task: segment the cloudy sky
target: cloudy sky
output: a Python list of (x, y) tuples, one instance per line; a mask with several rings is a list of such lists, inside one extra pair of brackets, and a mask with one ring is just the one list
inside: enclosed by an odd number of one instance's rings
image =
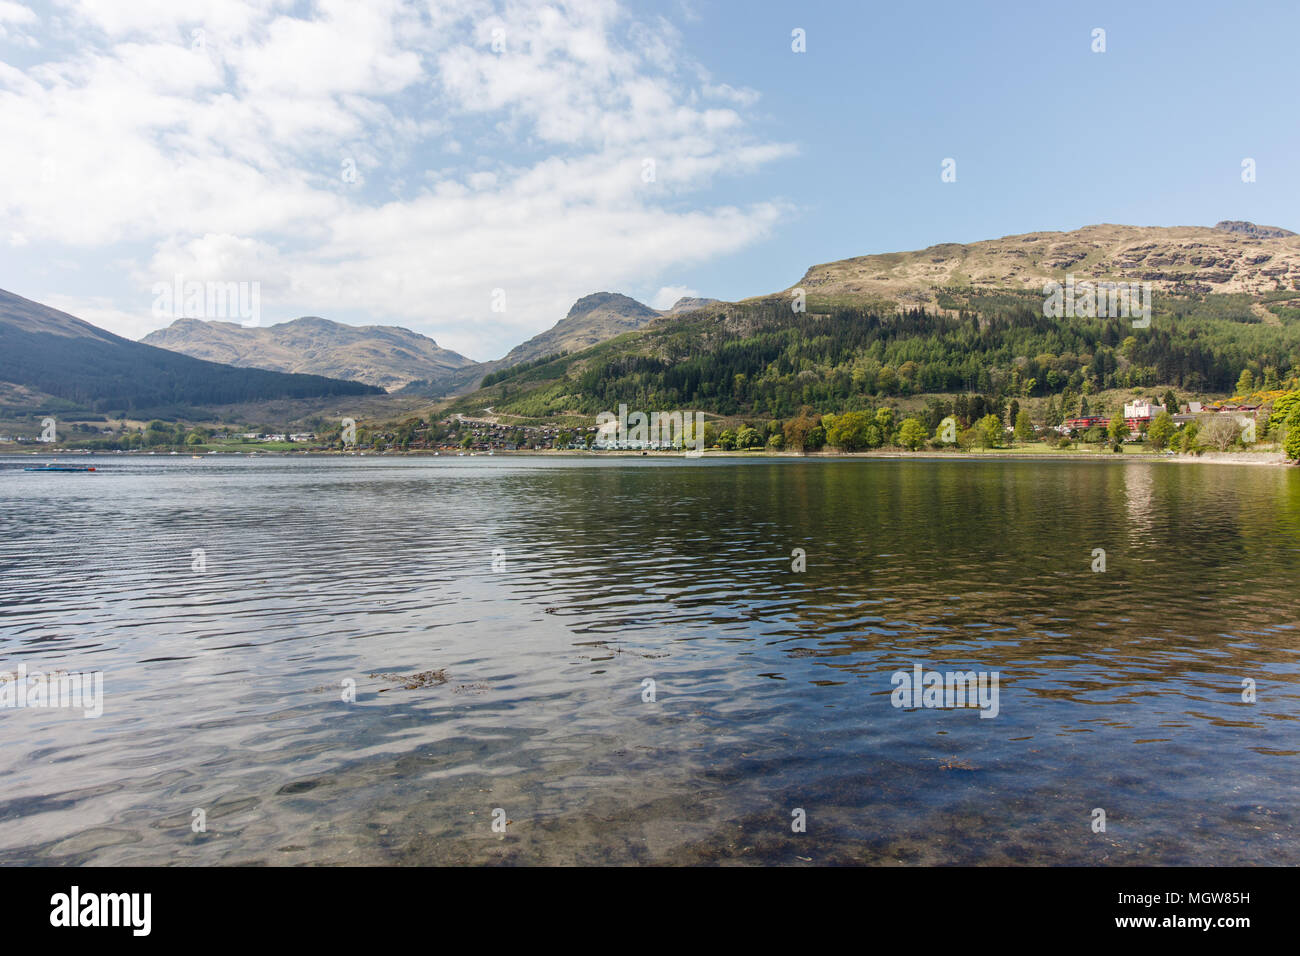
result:
[[(564, 0), (363, 0), (63, 0), (31, 4), (0, 0), (0, 285), (134, 338), (171, 321), (154, 313), (154, 284), (184, 280), (259, 283), (263, 326), (309, 313), (352, 323), (404, 324), (476, 359), (492, 359), (561, 318), (578, 296), (618, 290), (663, 308), (685, 293), (733, 299), (789, 287), (809, 264), (862, 254), (1108, 221), (1177, 226), (1239, 217), (1300, 230), (1300, 125), (1295, 122), (1292, 44), (1300, 23), (1294, 5), (1129, 4), (927, 4), (904, 8), (863, 3)], [(1241, 182), (1242, 159), (1255, 160), (1256, 182)], [(956, 182), (940, 179), (945, 158), (956, 159)], [(1106, 29), (1106, 52), (1095, 52), (1095, 28)]]

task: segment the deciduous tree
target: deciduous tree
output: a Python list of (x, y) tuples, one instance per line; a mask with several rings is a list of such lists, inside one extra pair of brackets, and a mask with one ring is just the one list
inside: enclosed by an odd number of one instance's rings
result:
[(898, 435), (899, 444), (906, 449), (914, 451), (920, 448), (927, 438), (926, 430), (923, 424), (916, 418), (907, 418), (900, 425)]
[(1168, 410), (1158, 414), (1150, 426), (1147, 433), (1147, 440), (1154, 449), (1162, 450), (1167, 447), (1175, 431), (1176, 427)]

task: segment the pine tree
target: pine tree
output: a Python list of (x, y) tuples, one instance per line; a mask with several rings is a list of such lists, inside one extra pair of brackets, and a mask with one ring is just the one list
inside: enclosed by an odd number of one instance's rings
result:
[(1016, 416), (1014, 427), (1014, 436), (1017, 441), (1024, 442), (1030, 441), (1034, 435), (1033, 427), (1027, 411), (1019, 411)]
[(1051, 395), (1048, 402), (1045, 414), (1045, 424), (1050, 427), (1054, 428), (1062, 424), (1064, 417), (1058, 410), (1055, 397)]

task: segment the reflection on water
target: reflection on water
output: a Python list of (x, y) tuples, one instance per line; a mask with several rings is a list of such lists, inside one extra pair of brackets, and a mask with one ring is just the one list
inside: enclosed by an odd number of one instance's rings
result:
[[(104, 672), (104, 716), (91, 721), (70, 710), (0, 709), (0, 863), (864, 862), (869, 863), (1300, 863), (1297, 817), (1300, 473), (1293, 469), (1115, 462), (727, 461), (461, 458), (312, 460), (293, 458), (146, 461), (111, 457), (93, 474), (27, 474), (15, 458), (0, 464), (0, 668)], [(1001, 700), (996, 720), (969, 710), (894, 709), (889, 675), (918, 663), (931, 670), (999, 671)], [(410, 689), (392, 676), (444, 670)], [(1106, 810), (1107, 832), (1092, 832), (1092, 809)], [(807, 833), (791, 832), (794, 809), (806, 811)], [(496, 807), (511, 821), (502, 835), (491, 830)], [(1241, 700), (1244, 678), (1256, 682), (1256, 703)], [(1094, 549), (1106, 551), (1106, 572), (1092, 573)], [(206, 833), (191, 829), (196, 808), (206, 814)]]

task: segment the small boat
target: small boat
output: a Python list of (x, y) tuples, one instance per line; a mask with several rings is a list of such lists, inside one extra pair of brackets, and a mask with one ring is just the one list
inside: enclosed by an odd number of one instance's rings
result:
[(96, 467), (90, 466), (52, 465), (37, 467), (25, 467), (23, 471), (30, 472), (92, 472), (96, 471)]

